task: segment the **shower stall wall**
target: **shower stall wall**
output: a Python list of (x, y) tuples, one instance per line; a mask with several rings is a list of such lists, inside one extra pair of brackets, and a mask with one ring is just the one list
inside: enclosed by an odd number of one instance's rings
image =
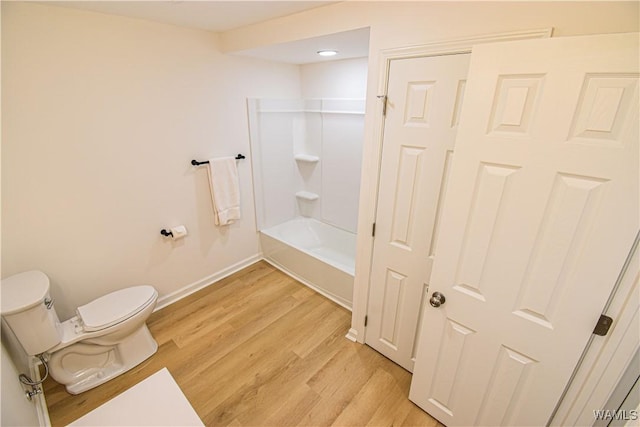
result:
[(250, 127), (256, 220), (265, 259), (294, 277), (345, 307), (351, 308), (355, 259), (355, 236), (357, 221), (364, 124), (364, 99), (315, 99), (299, 100), (250, 99), (248, 103)]

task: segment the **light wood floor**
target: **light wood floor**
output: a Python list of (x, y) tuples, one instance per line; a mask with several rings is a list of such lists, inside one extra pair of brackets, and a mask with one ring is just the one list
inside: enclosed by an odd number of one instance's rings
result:
[(50, 379), (45, 382), (45, 394), (53, 426), (66, 425), (166, 366), (205, 425), (336, 426), (442, 426), (407, 399), (411, 375), (367, 346), (350, 342), (344, 337), (350, 326), (350, 313), (265, 263), (259, 262), (152, 315), (147, 323), (159, 346), (158, 352), (139, 366), (100, 387), (75, 396), (66, 393), (65, 389)]

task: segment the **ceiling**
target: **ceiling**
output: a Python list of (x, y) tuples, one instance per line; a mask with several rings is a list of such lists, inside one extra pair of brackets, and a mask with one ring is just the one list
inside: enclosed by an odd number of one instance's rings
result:
[[(364, 57), (368, 57), (369, 37), (369, 27), (355, 30), (348, 31), (284, 43), (260, 47), (234, 53), (241, 55), (253, 57), (272, 61), (289, 63), (294, 64), (303, 64)], [(321, 50), (335, 50), (339, 53), (332, 57), (321, 57), (316, 53)]]
[(218, 32), (222, 32), (237, 28), (323, 6), (337, 2), (333, 1), (308, 1), (304, 0), (292, 1), (265, 0), (261, 1), (247, 1), (241, 0), (231, 1), (209, 0), (205, 1), (161, 0), (115, 1), (102, 0), (104, 1), (46, 1), (51, 5), (130, 17), (180, 26)]
[[(180, 0), (94, 1), (78, 1), (47, 1), (46, 4), (63, 7), (142, 19), (151, 21), (216, 32), (222, 32), (315, 8), (335, 3), (337, 1), (309, 1), (305, 0), (289, 1), (270, 0), (256, 1), (246, 0), (224, 1), (216, 0), (184, 1)], [(304, 64), (362, 57), (368, 56), (369, 29), (365, 28), (312, 38), (256, 48), (234, 53), (266, 60), (296, 64)], [(338, 55), (328, 58), (319, 57), (317, 50), (333, 49), (338, 51)]]

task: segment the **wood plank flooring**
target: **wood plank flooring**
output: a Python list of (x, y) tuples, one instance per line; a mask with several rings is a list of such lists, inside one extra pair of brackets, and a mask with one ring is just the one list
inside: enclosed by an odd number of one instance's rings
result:
[(158, 352), (139, 366), (99, 387), (76, 396), (68, 394), (63, 387), (48, 378), (45, 384), (45, 394), (53, 427), (66, 425), (166, 366), (206, 426), (256, 426), (331, 426), (443, 426), (408, 400), (410, 374), (367, 346), (350, 342), (344, 337), (350, 326), (351, 313), (263, 262), (259, 262), (153, 314), (147, 324), (159, 345)]

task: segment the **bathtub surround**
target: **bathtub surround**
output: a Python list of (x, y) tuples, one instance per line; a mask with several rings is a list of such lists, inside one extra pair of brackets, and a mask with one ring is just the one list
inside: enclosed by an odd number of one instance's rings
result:
[(352, 233), (356, 232), (358, 210), (357, 197), (359, 193), (364, 114), (364, 99), (250, 99), (248, 103), (251, 132), (251, 144), (257, 224), (259, 230), (271, 227), (300, 216), (313, 218)]
[(351, 309), (355, 266), (355, 248), (358, 208), (356, 195), (359, 194), (364, 115), (364, 99), (316, 99), (250, 99), (248, 103), (251, 132), (252, 160), (257, 221), (262, 251), (266, 260), (344, 307)]

